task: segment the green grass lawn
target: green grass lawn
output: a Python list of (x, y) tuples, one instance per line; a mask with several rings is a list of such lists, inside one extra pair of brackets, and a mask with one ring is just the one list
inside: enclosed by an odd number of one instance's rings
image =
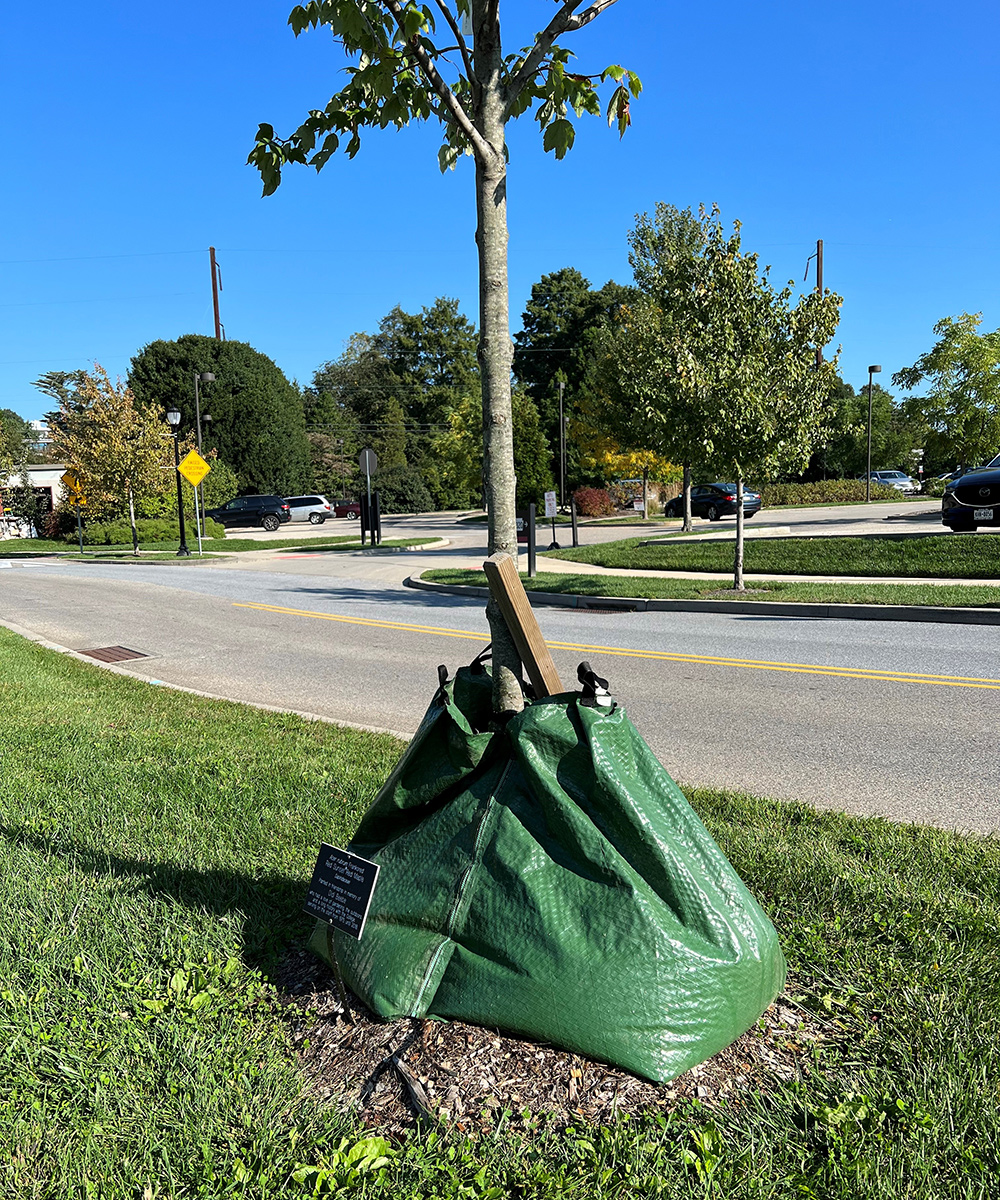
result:
[[(1000, 537), (987, 535), (892, 535), (864, 537), (780, 538), (747, 538), (744, 561), (746, 572), (859, 576), (1000, 578)], [(552, 557), (616, 568), (727, 572), (733, 569), (734, 540), (639, 546), (632, 540), (547, 552)]]
[[(455, 1130), (418, 1130), (391, 1147), (383, 1170), (350, 1181), (340, 1147), (372, 1133), (308, 1090), (291, 1053), (288, 1012), (276, 1003), (269, 979), (286, 946), (301, 944), (309, 924), (299, 911), (320, 839), (343, 843), (402, 749), (396, 740), (159, 689), (40, 648), (0, 629), (2, 748), (0, 799), (0, 1196), (158, 1199), (343, 1195), (411, 1200), (651, 1197), (984, 1198), (993, 1195), (1000, 1164), (1000, 843), (733, 794), (693, 790), (691, 800), (778, 927), (791, 971), (791, 996), (823, 1023), (825, 1035), (806, 1080), (739, 1095), (715, 1112), (692, 1101), (671, 1112), (593, 1128), (545, 1129), (526, 1145), (508, 1133), (472, 1141)], [(328, 1192), (301, 1182), (303, 1166), (330, 1169)]]
[[(741, 595), (732, 594), (725, 581), (702, 582), (696, 579), (653, 579), (646, 577), (578, 575), (544, 572), (531, 579), (522, 572), (521, 577), (525, 590), (568, 595), (647, 598), (652, 599), (710, 599), (815, 603), (876, 604), (1000, 608), (1000, 586), (918, 584), (854, 584), (769, 581), (751, 584), (751, 590)], [(486, 576), (480, 571), (452, 568), (423, 571), (422, 578), (444, 584), (486, 587)]]

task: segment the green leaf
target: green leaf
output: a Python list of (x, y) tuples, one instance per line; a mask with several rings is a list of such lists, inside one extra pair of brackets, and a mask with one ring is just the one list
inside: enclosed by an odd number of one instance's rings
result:
[(442, 173), (449, 169), (454, 170), (456, 165), (459, 152), (457, 147), (446, 143), (439, 148), (438, 155), (439, 166)]
[(557, 159), (562, 159), (572, 146), (575, 139), (575, 128), (571, 122), (561, 118), (551, 123), (545, 130), (543, 145), (545, 152), (554, 151)]

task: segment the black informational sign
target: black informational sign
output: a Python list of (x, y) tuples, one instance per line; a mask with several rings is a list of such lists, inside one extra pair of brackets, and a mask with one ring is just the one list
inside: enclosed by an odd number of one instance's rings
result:
[(318, 857), (304, 907), (307, 913), (325, 922), (334, 928), (356, 939), (361, 937), (380, 868), (377, 864), (323, 843)]

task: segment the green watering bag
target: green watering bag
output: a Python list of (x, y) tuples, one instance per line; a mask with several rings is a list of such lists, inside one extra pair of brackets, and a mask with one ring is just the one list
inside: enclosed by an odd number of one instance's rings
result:
[[(664, 1083), (724, 1048), (755, 1022), (785, 983), (785, 963), (772, 925), (620, 706), (601, 707), (592, 694), (567, 693), (536, 700), (498, 729), (492, 719), (490, 674), (473, 666), (442, 686), (405, 754), (366, 814), (348, 849), (382, 866), (361, 942), (334, 932), (338, 963), (352, 991), (382, 1018), (435, 1016), (495, 1027), (608, 1062)], [(319, 922), (309, 944), (329, 962), (327, 926)]]

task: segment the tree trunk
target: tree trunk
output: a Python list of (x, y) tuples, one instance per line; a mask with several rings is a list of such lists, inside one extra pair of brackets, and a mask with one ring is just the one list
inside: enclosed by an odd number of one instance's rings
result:
[[(483, 457), (489, 533), (488, 554), (508, 554), (517, 560), (511, 385), (512, 344), (509, 327), (506, 196), (506, 172), (503, 112), (503, 68), (499, 21), (495, 0), (473, 0), (474, 66), (481, 89), (475, 124), (494, 152), (488, 159), (476, 154), (477, 243), (479, 262), (480, 328), (477, 356), (480, 370), (483, 411)], [(523, 707), (520, 657), (498, 607), (491, 599), (486, 610), (491, 632), (495, 712), (520, 711)]]
[(129, 514), (133, 545), (133, 555), (139, 558), (139, 546), (136, 521), (134, 507), (134, 499), (132, 487), (129, 485), (127, 490)]
[(743, 571), (744, 543), (744, 518), (743, 479), (741, 474), (737, 473), (736, 480), (736, 494), (737, 516), (734, 566), (734, 590), (741, 591), (745, 590)]
[(642, 474), (642, 488), (643, 518), (644, 521), (648, 519), (648, 468), (644, 466)]
[(683, 522), (682, 531), (686, 533), (692, 532), (691, 487), (691, 467), (689, 462), (684, 462), (683, 467), (683, 481), (682, 485), (683, 505)]

